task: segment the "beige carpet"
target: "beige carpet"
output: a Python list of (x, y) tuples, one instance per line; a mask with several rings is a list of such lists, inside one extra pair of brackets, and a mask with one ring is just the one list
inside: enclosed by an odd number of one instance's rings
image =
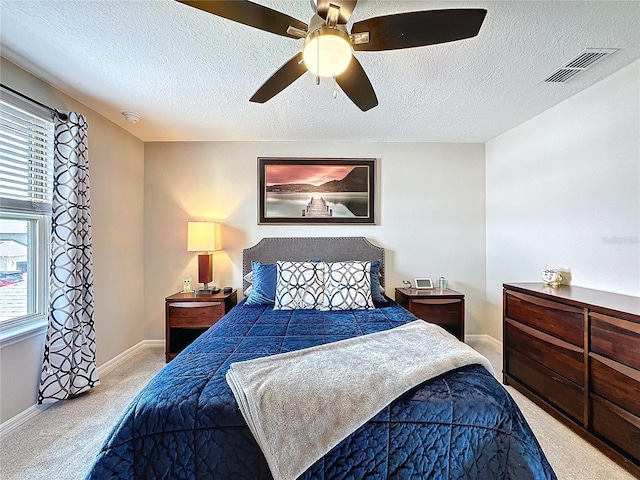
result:
[[(164, 365), (163, 350), (156, 348), (146, 348), (138, 351), (124, 363), (101, 378), (102, 384), (91, 392), (73, 400), (58, 403), (49, 408), (0, 440), (0, 479), (5, 480), (47, 480), (56, 479), (73, 480), (82, 478), (111, 428), (131, 400), (144, 384)], [(507, 387), (526, 417), (560, 480), (626, 480), (634, 477), (510, 387)], [(482, 340), (469, 343), (491, 361), (499, 379), (502, 366), (501, 348), (493, 342)]]
[(164, 353), (162, 348), (144, 348), (139, 350), (116, 368), (101, 377), (101, 385), (87, 393), (74, 399), (56, 403), (0, 440), (0, 480), (67, 480), (82, 479), (111, 429), (132, 399), (164, 364)]

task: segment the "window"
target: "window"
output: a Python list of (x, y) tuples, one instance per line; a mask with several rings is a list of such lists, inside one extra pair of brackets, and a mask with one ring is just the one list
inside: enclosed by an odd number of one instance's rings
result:
[(51, 210), (53, 155), (53, 125), (51, 113), (32, 104), (2, 88), (0, 100), (0, 338), (10, 337), (14, 333), (34, 328), (43, 324), (46, 319), (48, 296), (48, 250)]

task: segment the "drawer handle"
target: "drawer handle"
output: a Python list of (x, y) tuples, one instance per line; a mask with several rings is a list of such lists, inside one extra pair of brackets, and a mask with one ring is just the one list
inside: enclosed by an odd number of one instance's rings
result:
[(178, 303), (173, 303), (169, 304), (169, 308), (203, 308), (207, 307), (220, 306), (222, 302), (182, 302)]
[(603, 356), (599, 354), (593, 352), (589, 352), (588, 356), (593, 359), (601, 363), (611, 369), (621, 374), (631, 378), (636, 381), (640, 383), (640, 371), (609, 358)]
[(563, 304), (556, 301), (547, 300), (529, 295), (525, 294), (515, 291), (508, 290), (507, 295), (525, 302), (531, 304), (552, 310), (559, 311), (565, 311), (570, 313), (583, 314), (584, 310), (579, 308)]
[(424, 300), (416, 299), (411, 302), (415, 304), (428, 305), (439, 305), (452, 304), (461, 303), (461, 299), (438, 299)]
[(580, 354), (584, 353), (584, 349), (567, 342), (564, 340), (557, 338), (546, 333), (520, 323), (510, 318), (505, 318), (505, 323), (533, 337), (545, 342)]
[(610, 325), (612, 325), (628, 331), (630, 331), (636, 334), (640, 334), (640, 324), (631, 322), (626, 320), (605, 315), (594, 312), (590, 312), (589, 315), (591, 319), (595, 319)]

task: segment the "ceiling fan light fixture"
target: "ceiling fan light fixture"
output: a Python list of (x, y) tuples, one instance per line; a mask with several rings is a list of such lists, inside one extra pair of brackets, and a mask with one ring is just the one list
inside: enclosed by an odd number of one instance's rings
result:
[(308, 24), (281, 12), (251, 1), (211, 1), (177, 0), (189, 6), (229, 20), (273, 34), (295, 39), (305, 39), (303, 49), (283, 65), (250, 98), (250, 102), (263, 103), (277, 95), (308, 71), (315, 75), (316, 83), (320, 84), (320, 77), (334, 77), (336, 83), (355, 105), (365, 112), (378, 105), (376, 94), (366, 73), (353, 51), (386, 51), (428, 46), (471, 38), (477, 36), (487, 13), (486, 9), (470, 8), (438, 9), (383, 15), (348, 24), (358, 0), (310, 0), (312, 8), (315, 12)]
[(308, 35), (303, 48), (303, 58), (307, 69), (317, 76), (324, 77), (333, 77), (338, 75), (345, 71), (351, 60), (353, 52), (348, 34), (336, 28), (328, 27), (323, 27), (314, 31)]

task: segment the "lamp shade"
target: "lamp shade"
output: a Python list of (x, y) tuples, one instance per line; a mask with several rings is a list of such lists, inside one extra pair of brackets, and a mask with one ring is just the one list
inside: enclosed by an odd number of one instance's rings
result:
[(187, 251), (209, 252), (219, 250), (221, 249), (220, 232), (220, 224), (213, 222), (188, 222), (187, 243)]

